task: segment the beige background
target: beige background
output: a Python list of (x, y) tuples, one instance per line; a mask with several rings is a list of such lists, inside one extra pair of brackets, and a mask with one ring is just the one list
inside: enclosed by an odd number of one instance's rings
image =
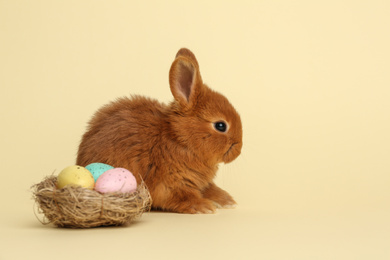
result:
[[(390, 1), (242, 1), (238, 4), (232, 1), (0, 1), (0, 52), (1, 178), (0, 259), (151, 259), (390, 259)], [(133, 93), (146, 95), (167, 102), (171, 99), (168, 82), (168, 70), (178, 49), (184, 46), (191, 48), (199, 60), (203, 78), (212, 88), (225, 94), (241, 113), (244, 127), (244, 147), (241, 157), (229, 165), (222, 165), (216, 182), (234, 196), (240, 205), (234, 210), (220, 210), (214, 215), (184, 215), (165, 213), (148, 213), (130, 227), (83, 230), (60, 229), (41, 225), (35, 217), (29, 187), (51, 173), (74, 163), (79, 140), (90, 117), (97, 108), (115, 98)]]

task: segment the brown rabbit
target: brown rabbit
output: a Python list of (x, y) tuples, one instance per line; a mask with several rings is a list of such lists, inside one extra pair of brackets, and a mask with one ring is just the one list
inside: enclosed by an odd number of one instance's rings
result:
[(239, 156), (242, 146), (242, 127), (240, 117), (238, 113), (224, 96), (212, 90), (202, 82), (198, 63), (193, 53), (189, 50), (183, 48), (178, 52), (169, 72), (169, 81), (174, 100), (168, 105), (160, 103), (156, 100), (140, 96), (124, 97), (104, 106), (98, 110), (91, 120), (79, 146), (77, 164), (85, 166), (93, 162), (105, 163), (113, 166), (126, 168), (133, 172), (139, 182), (143, 179), (150, 191), (153, 201), (153, 208), (180, 213), (213, 213), (217, 207), (230, 207), (236, 204), (233, 198), (225, 191), (216, 186), (213, 181), (220, 162), (229, 163)]

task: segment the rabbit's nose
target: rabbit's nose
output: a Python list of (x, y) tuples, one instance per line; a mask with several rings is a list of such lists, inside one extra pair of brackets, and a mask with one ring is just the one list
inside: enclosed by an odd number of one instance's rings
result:
[(227, 151), (223, 156), (223, 161), (224, 163), (228, 163), (234, 160), (235, 159), (240, 155), (242, 146), (242, 142), (236, 142), (232, 144)]

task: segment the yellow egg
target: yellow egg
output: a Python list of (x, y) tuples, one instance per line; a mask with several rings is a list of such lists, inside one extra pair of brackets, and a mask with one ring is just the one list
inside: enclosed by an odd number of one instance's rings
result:
[(80, 186), (84, 188), (91, 189), (95, 188), (94, 187), (94, 179), (92, 174), (85, 168), (81, 166), (76, 165), (67, 167), (60, 172), (57, 178), (57, 188), (60, 189), (68, 185)]

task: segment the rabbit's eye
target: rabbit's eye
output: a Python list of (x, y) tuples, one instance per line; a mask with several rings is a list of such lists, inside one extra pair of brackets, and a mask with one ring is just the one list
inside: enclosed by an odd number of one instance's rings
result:
[(226, 132), (227, 128), (227, 126), (225, 122), (219, 121), (215, 123), (214, 122), (214, 127), (217, 131), (222, 132)]

